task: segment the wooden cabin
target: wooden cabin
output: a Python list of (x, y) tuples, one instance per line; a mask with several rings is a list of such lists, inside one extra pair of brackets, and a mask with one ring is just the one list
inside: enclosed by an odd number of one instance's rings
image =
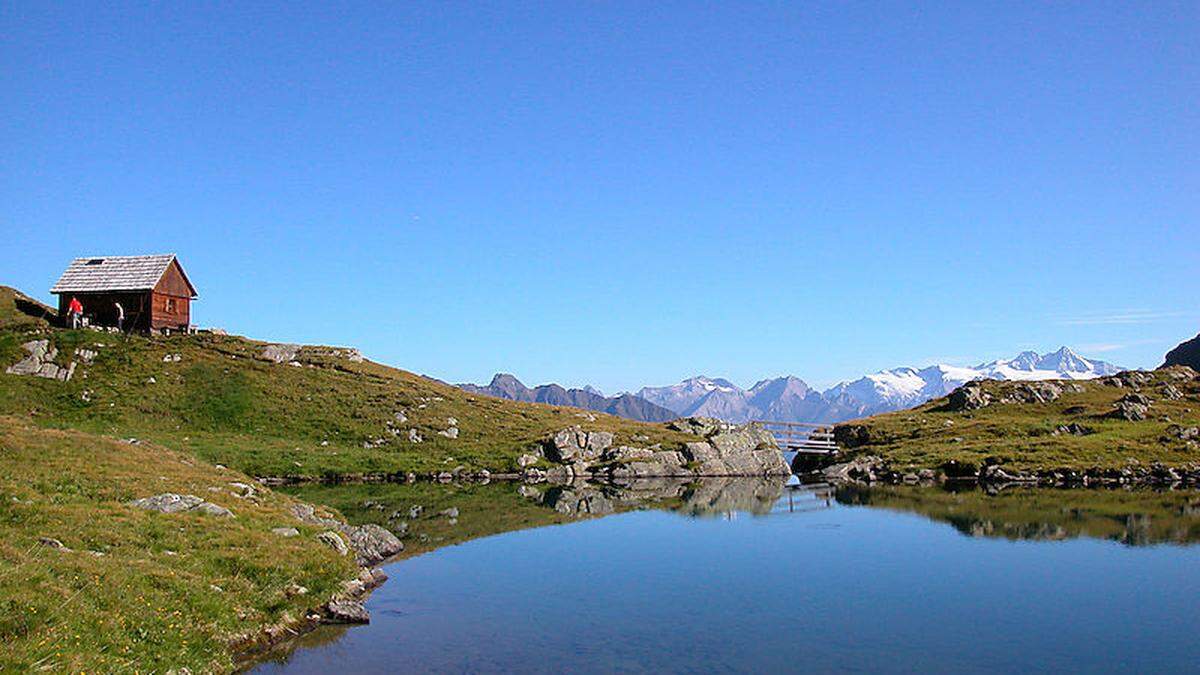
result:
[(59, 316), (68, 323), (68, 307), (72, 298), (77, 298), (83, 306), (83, 315), (89, 325), (112, 327), (117, 325), (117, 302), (124, 310), (124, 329), (146, 332), (186, 331), (191, 326), (190, 305), (198, 294), (174, 254), (134, 256), (100, 256), (75, 259), (52, 288), (51, 293), (58, 295)]

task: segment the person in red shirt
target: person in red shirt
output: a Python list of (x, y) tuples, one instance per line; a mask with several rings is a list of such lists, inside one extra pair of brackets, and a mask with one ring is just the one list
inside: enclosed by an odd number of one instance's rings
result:
[(83, 311), (83, 307), (81, 303), (77, 298), (73, 296), (68, 307), (71, 323), (71, 327), (75, 329), (79, 328)]

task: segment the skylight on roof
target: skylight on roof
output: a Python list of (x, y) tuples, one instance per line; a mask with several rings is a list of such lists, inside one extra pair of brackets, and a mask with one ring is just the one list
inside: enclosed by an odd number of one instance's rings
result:
[(86, 264), (89, 265), (98, 265), (103, 264), (104, 260), (103, 258), (95, 258), (87, 261)]

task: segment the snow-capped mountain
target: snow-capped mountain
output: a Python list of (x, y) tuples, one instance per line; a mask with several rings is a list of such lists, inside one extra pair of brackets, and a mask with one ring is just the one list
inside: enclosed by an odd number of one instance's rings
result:
[(703, 376), (697, 376), (685, 380), (675, 385), (660, 387), (645, 387), (638, 391), (635, 395), (657, 405), (685, 415), (708, 414), (700, 411), (724, 411), (728, 412), (741, 407), (740, 401), (744, 402), (746, 392), (727, 380), (719, 378), (714, 379)]
[(844, 410), (833, 416), (849, 415), (845, 419), (912, 407), (928, 400), (946, 395), (968, 381), (983, 379), (1016, 380), (1089, 379), (1117, 373), (1122, 369), (1106, 362), (1083, 358), (1064, 346), (1057, 351), (1041, 355), (1032, 351), (1025, 351), (1010, 359), (993, 361), (970, 368), (945, 365), (935, 365), (920, 369), (900, 368), (880, 372), (837, 385), (824, 392), (824, 397), (831, 401), (837, 401)]
[(636, 395), (683, 416), (702, 415), (738, 422), (754, 419), (829, 423), (912, 407), (934, 398), (944, 396), (968, 381), (983, 379), (1018, 380), (1088, 379), (1116, 373), (1122, 369), (1105, 362), (1081, 357), (1065, 346), (1057, 351), (1045, 354), (1027, 351), (1013, 358), (981, 364), (972, 368), (940, 364), (922, 368), (902, 367), (883, 371), (838, 384), (822, 392), (815, 391), (797, 377), (789, 376), (760, 381), (747, 392), (725, 379), (697, 376), (673, 386), (642, 388)]

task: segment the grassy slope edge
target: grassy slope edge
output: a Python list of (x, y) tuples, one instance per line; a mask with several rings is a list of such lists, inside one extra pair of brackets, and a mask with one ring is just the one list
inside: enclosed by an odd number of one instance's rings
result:
[[(161, 672), (185, 666), (201, 673), (233, 670), (232, 653), (261, 635), (263, 628), (301, 617), (331, 597), (358, 570), (351, 557), (343, 557), (314, 538), (318, 530), (298, 523), (289, 510), (295, 499), (260, 487), (257, 500), (238, 498), (229, 483), (250, 480), (242, 474), (218, 468), (165, 448), (144, 443), (130, 444), (75, 431), (45, 430), (9, 417), (0, 417), (0, 643), (0, 672), (51, 672)], [(199, 514), (161, 514), (134, 508), (127, 501), (164, 492), (193, 494), (234, 511), (232, 519)], [(274, 527), (297, 527), (302, 535), (285, 538), (271, 533)], [(43, 543), (43, 538), (58, 540), (68, 551)], [(304, 595), (288, 592), (293, 585), (309, 589)]]
[[(1046, 403), (995, 403), (976, 410), (952, 411), (945, 396), (909, 410), (889, 413), (840, 425), (837, 433), (840, 439), (860, 438), (847, 455), (879, 455), (900, 471), (939, 467), (950, 461), (977, 466), (989, 459), (1017, 470), (1030, 471), (1065, 469), (1115, 469), (1157, 463), (1178, 468), (1200, 462), (1200, 453), (1195, 444), (1179, 438), (1173, 429), (1200, 426), (1200, 381), (1191, 370), (1165, 369), (1137, 374), (1146, 380), (1135, 390), (1152, 401), (1146, 420), (1130, 421), (1110, 416), (1118, 400), (1136, 391), (1128, 385), (1114, 386), (1118, 378), (1074, 382), (1080, 391), (1065, 390), (1059, 399)], [(998, 401), (1025, 384), (1018, 382), (983, 381), (980, 385)], [(1092, 432), (1085, 435), (1056, 432), (1061, 426), (1077, 424)], [(1169, 398), (1167, 386), (1180, 391), (1182, 399)]]

